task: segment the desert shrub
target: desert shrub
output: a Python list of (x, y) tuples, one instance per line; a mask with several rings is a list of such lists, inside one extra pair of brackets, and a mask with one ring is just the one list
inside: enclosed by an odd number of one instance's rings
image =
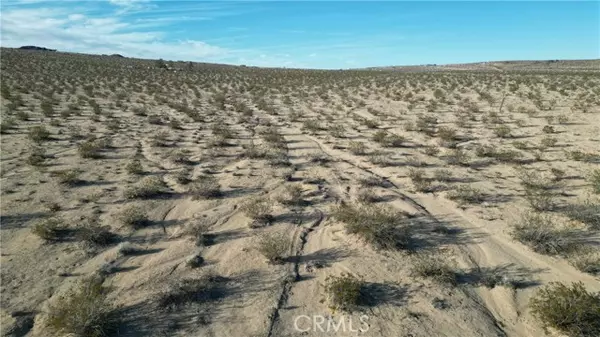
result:
[(438, 155), (440, 151), (440, 148), (434, 145), (430, 145), (425, 147), (424, 153), (429, 156), (433, 156), (434, 157)]
[(386, 139), (388, 136), (388, 135), (387, 131), (383, 130), (378, 130), (380, 131), (375, 132), (372, 138), (373, 140), (374, 141), (381, 144), (384, 144)]
[(61, 170), (52, 172), (52, 175), (56, 178), (59, 183), (65, 185), (69, 186), (73, 186), (78, 184), (82, 181), (79, 178), (82, 172), (78, 169), (68, 169), (64, 170)]
[(388, 183), (384, 180), (378, 177), (368, 177), (366, 178), (360, 178), (359, 180), (359, 184), (363, 187), (387, 187)]
[(600, 293), (591, 293), (586, 290), (582, 282), (573, 283), (569, 286), (559, 282), (553, 282), (538, 291), (531, 299), (529, 303), (532, 314), (540, 320), (543, 325), (554, 328), (573, 337), (590, 337), (600, 335)]
[(600, 229), (600, 203), (591, 200), (587, 200), (580, 204), (572, 204), (567, 206), (564, 213), (566, 216), (573, 220), (579, 221), (587, 225), (593, 229)]
[(431, 192), (433, 187), (429, 178), (425, 176), (425, 172), (421, 169), (411, 168), (408, 171), (408, 176), (411, 180), (416, 191), (426, 193)]
[(189, 278), (172, 281), (166, 289), (162, 291), (157, 295), (156, 302), (157, 306), (162, 309), (171, 310), (175, 309), (190, 303), (208, 303), (219, 299), (223, 297), (226, 291), (225, 282), (228, 280), (223, 277), (211, 274), (205, 274), (197, 278)]
[(143, 208), (139, 206), (130, 206), (121, 211), (118, 216), (118, 220), (124, 225), (136, 229), (146, 226), (149, 222), (147, 215)]
[(457, 187), (448, 193), (448, 198), (457, 202), (462, 205), (467, 204), (475, 204), (482, 203), (485, 199), (485, 195), (478, 189), (466, 185), (457, 186)]
[(315, 133), (323, 129), (319, 121), (314, 119), (312, 120), (305, 120), (303, 123), (302, 129), (308, 131), (312, 133)]
[(185, 234), (190, 236), (194, 239), (197, 246), (204, 246), (209, 245), (212, 237), (209, 234), (211, 223), (205, 218), (201, 218), (195, 220), (190, 224), (186, 227)]
[(181, 149), (183, 150), (176, 150), (170, 153), (169, 156), (169, 160), (174, 163), (177, 164), (189, 164), (190, 162), (189, 157), (189, 153), (187, 150)]
[(273, 204), (271, 200), (267, 197), (256, 196), (252, 198), (241, 207), (241, 209), (248, 217), (252, 219), (260, 225), (267, 224), (271, 223), (273, 219), (272, 212)]
[(414, 256), (412, 260), (411, 275), (419, 277), (432, 279), (435, 283), (450, 285), (455, 285), (457, 281), (457, 276), (454, 265), (450, 261), (447, 256), (444, 256), (440, 254), (422, 253)]
[(553, 147), (557, 144), (558, 140), (557, 139), (553, 137), (547, 136), (542, 139), (540, 143), (540, 147), (543, 148)]
[(393, 160), (391, 158), (391, 154), (387, 152), (381, 151), (373, 151), (369, 156), (369, 160), (372, 164), (383, 167), (392, 165), (393, 164)]
[(364, 281), (352, 275), (344, 273), (339, 276), (334, 276), (330, 275), (326, 277), (324, 287), (328, 302), (329, 302), (329, 307), (333, 310), (352, 311), (361, 304), (364, 285)]
[(404, 214), (397, 211), (392, 208), (381, 205), (355, 205), (341, 204), (334, 207), (332, 211), (333, 218), (344, 223), (347, 233), (357, 235), (377, 249), (411, 249), (413, 244), (412, 240), (412, 233), (409, 227), (401, 224), (405, 218)]
[(554, 209), (556, 205), (555, 196), (556, 198), (555, 192), (548, 190), (537, 189), (531, 188), (526, 188), (524, 198), (528, 203), (531, 208), (537, 211), (549, 211)]
[(345, 129), (343, 125), (337, 124), (338, 125), (331, 126), (329, 129), (330, 132), (333, 137), (340, 138), (344, 138), (346, 135)]
[(358, 202), (367, 204), (370, 203), (376, 202), (380, 199), (379, 198), (375, 192), (374, 189), (370, 188), (361, 188), (357, 193), (356, 197)]
[(468, 154), (465, 150), (461, 149), (454, 149), (447, 155), (446, 160), (450, 165), (456, 165), (467, 166), (469, 163), (469, 158)]
[(110, 226), (102, 226), (98, 223), (96, 219), (91, 219), (86, 221), (81, 225), (77, 228), (77, 238), (82, 241), (86, 242), (93, 245), (104, 246), (110, 245), (116, 239), (116, 235), (110, 231)]
[(16, 127), (17, 123), (15, 119), (10, 117), (7, 117), (9, 118), (3, 116), (2, 119), (2, 121), (0, 123), (0, 133), (6, 133), (10, 130)]
[(201, 266), (204, 262), (204, 259), (199, 252), (194, 254), (190, 255), (185, 261), (186, 266), (190, 268), (197, 268)]
[(364, 119), (363, 122), (364, 125), (369, 128), (373, 129), (378, 127), (379, 126), (379, 122), (377, 120), (373, 119)]
[(134, 175), (140, 175), (144, 173), (143, 167), (140, 160), (138, 159), (132, 159), (131, 161), (126, 164), (125, 168), (128, 173)]
[(119, 319), (114, 306), (107, 299), (107, 289), (102, 286), (102, 279), (97, 277), (92, 277), (83, 280), (76, 287), (60, 297), (49, 307), (47, 321), (47, 328), (52, 332), (56, 334), (69, 334), (74, 336), (97, 337), (104, 337), (117, 332), (119, 327)]
[(175, 173), (174, 174), (174, 179), (180, 184), (185, 185), (191, 182), (191, 181), (190, 177), (189, 179), (190, 171), (189, 169), (183, 169), (185, 170), (178, 171)]
[(40, 143), (46, 141), (50, 139), (50, 132), (45, 128), (46, 127), (42, 125), (40, 126), (35, 126), (30, 128), (28, 134), (29, 139), (34, 142), (36, 143)]
[(145, 199), (154, 197), (159, 195), (163, 193), (165, 188), (165, 184), (161, 178), (156, 176), (148, 176), (140, 180), (136, 185), (128, 187), (129, 188), (125, 189), (123, 194), (126, 199)]
[(453, 180), (453, 176), (452, 171), (445, 169), (436, 169), (438, 170), (434, 171), (434, 178), (436, 181), (443, 182), (449, 182)]
[(194, 181), (189, 191), (192, 196), (192, 200), (204, 199), (208, 199), (220, 197), (222, 194), (220, 185), (217, 179), (213, 177), (209, 176), (201, 176), (195, 181)]
[(44, 148), (39, 146), (33, 146), (30, 148), (30, 152), (26, 160), (29, 165), (35, 166), (39, 166), (43, 165), (46, 159), (46, 153)]
[(52, 241), (60, 239), (60, 238), (66, 229), (63, 219), (59, 217), (52, 217), (40, 221), (34, 225), (31, 232), (46, 241)]
[(395, 134), (388, 134), (384, 141), (383, 145), (387, 147), (401, 147), (404, 143), (407, 140), (403, 136)]
[(165, 131), (160, 131), (154, 135), (150, 142), (152, 146), (159, 147), (165, 147), (169, 145), (169, 133)]
[(600, 194), (600, 169), (594, 169), (589, 175), (587, 180), (588, 180), (591, 185), (592, 192), (596, 194)]
[(528, 246), (537, 253), (546, 254), (562, 254), (567, 253), (573, 250), (575, 246), (573, 240), (574, 232), (567, 228), (559, 228), (554, 224), (554, 220), (550, 216), (543, 214), (531, 212), (522, 214), (521, 218), (512, 225), (512, 229), (510, 233), (513, 238)]
[(440, 137), (442, 145), (448, 147), (454, 147), (458, 138), (456, 130), (448, 127), (440, 127), (437, 132), (438, 137)]
[(507, 138), (511, 137), (511, 130), (509, 126), (505, 125), (501, 125), (497, 127), (494, 130), (495, 135), (501, 138)]
[(139, 247), (131, 243), (132, 242), (124, 241), (126, 242), (121, 242), (117, 247), (117, 254), (120, 256), (125, 256), (132, 255), (140, 251)]
[(352, 154), (357, 155), (365, 155), (367, 150), (367, 148), (365, 144), (361, 142), (355, 141), (351, 141), (349, 144), (349, 149)]
[(301, 186), (298, 184), (289, 185), (285, 186), (284, 190), (278, 197), (277, 201), (285, 205), (290, 205), (295, 206), (304, 204), (305, 202), (302, 195), (303, 191)]
[(103, 157), (101, 152), (103, 149), (105, 144), (103, 144), (101, 140), (89, 140), (79, 144), (78, 149), (79, 155), (83, 158), (97, 159)]
[(566, 173), (564, 172), (566, 171), (556, 168), (552, 167), (554, 168), (550, 168), (551, 173), (553, 177), (552, 180), (556, 182), (561, 181), (564, 177)]
[(267, 259), (269, 263), (279, 263), (283, 262), (283, 258), (288, 251), (291, 245), (291, 239), (287, 235), (283, 234), (266, 234), (266, 233), (259, 236), (256, 243), (256, 247), (257, 251), (261, 253)]
[(586, 273), (600, 275), (600, 251), (590, 246), (581, 246), (572, 252), (568, 254), (567, 258), (570, 264), (579, 270)]
[(547, 125), (543, 127), (542, 131), (545, 133), (550, 134), (555, 132), (554, 127), (550, 125)]

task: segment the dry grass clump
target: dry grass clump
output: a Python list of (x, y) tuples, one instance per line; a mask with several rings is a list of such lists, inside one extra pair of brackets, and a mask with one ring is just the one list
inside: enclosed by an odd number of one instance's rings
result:
[(570, 264), (579, 270), (586, 273), (600, 275), (600, 251), (596, 248), (589, 246), (583, 246), (579, 248), (568, 254), (567, 258)]
[(356, 198), (358, 202), (366, 204), (373, 203), (379, 201), (379, 198), (373, 188), (367, 188), (369, 187), (365, 188), (361, 188), (357, 193)]
[(571, 219), (578, 221), (587, 225), (593, 229), (600, 229), (600, 203), (591, 200), (587, 200), (580, 204), (572, 204), (567, 206), (564, 212), (565, 215)]
[(257, 251), (261, 253), (265, 257), (269, 263), (276, 264), (282, 263), (284, 258), (286, 254), (289, 250), (291, 246), (292, 242), (290, 238), (285, 234), (268, 234), (264, 233), (259, 236), (256, 243), (256, 247)]
[(332, 215), (335, 219), (344, 223), (347, 233), (359, 235), (366, 242), (378, 249), (411, 249), (413, 244), (411, 231), (409, 227), (403, 224), (405, 218), (404, 214), (392, 208), (381, 205), (357, 205), (339, 204), (332, 211)]
[(45, 149), (43, 147), (37, 146), (33, 146), (30, 148), (30, 152), (26, 160), (29, 165), (36, 166), (42, 166), (47, 158)]
[(77, 229), (77, 233), (76, 235), (78, 239), (92, 245), (101, 246), (106, 246), (112, 244), (115, 240), (117, 236), (110, 231), (110, 226), (101, 226), (96, 219), (92, 219), (83, 222)]
[(592, 192), (596, 194), (600, 194), (600, 169), (595, 169), (595, 170), (591, 172), (588, 178), (588, 180), (591, 185)]
[(126, 199), (146, 199), (150, 198), (155, 197), (165, 192), (165, 184), (161, 178), (156, 176), (149, 176), (145, 177), (135, 185), (125, 189), (123, 194)]
[(118, 215), (118, 219), (122, 224), (131, 228), (136, 229), (144, 227), (149, 224), (149, 220), (146, 213), (141, 206), (131, 206), (126, 208)]
[(223, 195), (222, 194), (221, 187), (217, 179), (211, 176), (200, 176), (193, 182), (190, 188), (189, 192), (192, 196), (192, 200), (207, 199), (217, 198)]
[(573, 283), (569, 286), (559, 282), (553, 282), (538, 291), (530, 300), (529, 306), (533, 315), (539, 319), (544, 326), (555, 328), (561, 332), (573, 337), (591, 337), (600, 335), (600, 293), (593, 293), (586, 290), (582, 282)]
[(348, 273), (343, 273), (339, 276), (330, 275), (326, 277), (324, 286), (329, 304), (329, 308), (333, 310), (338, 310), (351, 312), (358, 306), (361, 304), (363, 295), (364, 281)]
[(78, 150), (79, 154), (82, 158), (97, 159), (102, 157), (102, 151), (105, 147), (103, 140), (97, 140), (89, 140), (82, 143), (78, 146)]
[(67, 293), (58, 298), (54, 303), (49, 306), (47, 319), (45, 323), (48, 330), (56, 335), (69, 334), (73, 336), (100, 337), (104, 337), (117, 332), (119, 325), (119, 317), (116, 313), (116, 309), (107, 299), (107, 289), (102, 286), (103, 279), (96, 277), (92, 277), (83, 280), (74, 288)]
[(194, 239), (197, 246), (208, 246), (211, 242), (212, 236), (209, 234), (210, 228), (212, 224), (205, 218), (202, 218), (195, 220), (190, 224), (189, 224), (185, 230), (185, 235), (189, 235)]
[(425, 176), (425, 172), (423, 170), (414, 168), (410, 168), (408, 171), (408, 176), (411, 180), (416, 191), (424, 193), (433, 192), (433, 187), (429, 178)]
[(349, 150), (352, 154), (357, 155), (365, 155), (367, 151), (367, 146), (362, 142), (355, 141), (351, 141), (349, 144)]
[(436, 283), (448, 285), (455, 285), (457, 282), (457, 277), (456, 268), (450, 261), (447, 256), (443, 256), (442, 254), (422, 253), (423, 254), (418, 254), (413, 257), (411, 271), (412, 275), (424, 278), (432, 279)]
[(512, 225), (511, 236), (515, 239), (528, 246), (536, 252), (543, 254), (564, 254), (571, 251), (575, 248), (573, 239), (574, 237), (574, 232), (567, 228), (559, 228), (555, 225), (555, 221), (551, 216), (543, 214), (531, 212), (522, 214), (521, 219)]

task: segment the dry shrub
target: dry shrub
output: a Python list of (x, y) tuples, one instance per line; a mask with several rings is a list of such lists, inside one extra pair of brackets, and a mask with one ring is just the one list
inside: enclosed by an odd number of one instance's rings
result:
[(146, 226), (149, 222), (148, 218), (145, 211), (141, 207), (137, 206), (131, 206), (124, 209), (118, 216), (118, 218), (122, 224), (132, 228), (137, 229)]
[(456, 268), (448, 258), (448, 257), (440, 254), (422, 253), (423, 254), (418, 254), (413, 257), (411, 271), (412, 275), (424, 278), (428, 278), (439, 284), (454, 285), (457, 283), (457, 277)]
[(531, 299), (529, 303), (532, 314), (540, 320), (543, 325), (554, 328), (573, 337), (591, 337), (600, 335), (600, 293), (592, 293), (587, 291), (582, 282), (573, 283), (569, 286), (559, 282), (553, 282), (538, 291)]
[(124, 190), (124, 197), (127, 199), (146, 199), (150, 198), (155, 197), (165, 192), (165, 184), (161, 178), (156, 176), (148, 176), (150, 177), (145, 177), (139, 182), (135, 185), (128, 188)]
[(543, 254), (563, 254), (571, 252), (575, 248), (573, 239), (574, 237), (574, 232), (567, 228), (558, 228), (555, 224), (554, 219), (548, 215), (531, 212), (527, 212), (522, 215), (520, 220), (513, 224), (511, 234), (513, 238), (530, 247), (536, 252)]
[(270, 224), (273, 220), (272, 211), (273, 207), (273, 203), (270, 198), (266, 197), (257, 196), (257, 197), (252, 198), (241, 207), (241, 209), (248, 217), (252, 219), (256, 222), (261, 225)]
[(329, 303), (329, 307), (333, 310), (352, 311), (361, 304), (364, 284), (364, 281), (354, 276), (347, 273), (344, 273), (339, 276), (335, 276), (329, 275), (325, 280), (325, 284), (324, 286), (327, 297)]
[(189, 191), (192, 196), (192, 200), (205, 199), (217, 198), (222, 195), (221, 188), (216, 178), (209, 176), (201, 176), (195, 181), (194, 181)]
[(116, 309), (107, 299), (107, 289), (102, 286), (102, 279), (97, 277), (92, 277), (83, 280), (76, 287), (60, 297), (49, 307), (46, 325), (48, 330), (56, 334), (71, 334), (75, 336), (98, 337), (104, 337), (117, 332), (119, 325), (119, 318), (117, 314)]
[(292, 243), (290, 237), (284, 234), (265, 234), (260, 235), (256, 243), (256, 247), (257, 251), (261, 253), (267, 259), (269, 263), (278, 264), (283, 262), (283, 259), (289, 250)]

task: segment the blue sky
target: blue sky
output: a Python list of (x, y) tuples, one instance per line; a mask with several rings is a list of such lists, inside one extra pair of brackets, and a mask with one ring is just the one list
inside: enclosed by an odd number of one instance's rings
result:
[(472, 1), (468, 2), (434, 1), (278, 1), (160, 1), (136, 0), (75, 1), (3, 0), (1, 6), (1, 46), (39, 45), (63, 51), (106, 54), (118, 53), (128, 57), (156, 58), (264, 66), (338, 69), (343, 68), (434, 63), (438, 64), (501, 60), (600, 58), (600, 1), (532, 1)]

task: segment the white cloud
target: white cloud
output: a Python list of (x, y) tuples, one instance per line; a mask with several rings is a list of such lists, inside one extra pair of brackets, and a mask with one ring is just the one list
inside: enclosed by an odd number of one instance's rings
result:
[(36, 45), (66, 51), (105, 54), (119, 53), (125, 56), (147, 58), (160, 58), (178, 60), (192, 60), (216, 62), (221, 58), (226, 57), (229, 51), (223, 48), (200, 41), (194, 40), (171, 41), (164, 39), (164, 33), (158, 30), (146, 30), (147, 22), (138, 25), (134, 22), (125, 22), (119, 16), (105, 17), (91, 17), (63, 8), (45, 8), (33, 9), (18, 8), (3, 10), (1, 18), (1, 39), (0, 45), (7, 47), (18, 47), (24, 45)]

